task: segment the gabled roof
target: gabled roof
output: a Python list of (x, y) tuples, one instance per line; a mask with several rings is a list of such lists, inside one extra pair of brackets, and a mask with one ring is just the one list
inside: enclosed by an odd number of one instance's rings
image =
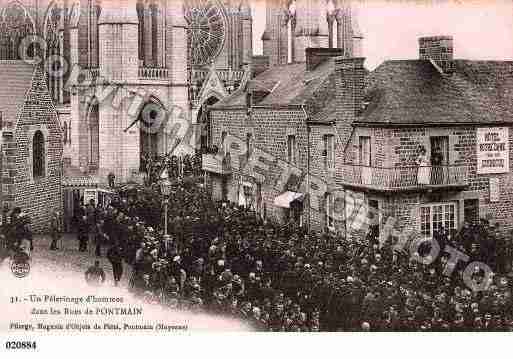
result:
[(246, 92), (261, 89), (272, 90), (263, 100), (255, 105), (271, 105), (276, 106), (297, 105), (304, 104), (307, 100), (311, 98), (314, 92), (334, 70), (334, 63), (331, 58), (317, 66), (313, 71), (306, 71), (306, 63), (298, 63), (276, 66), (269, 69), (261, 73), (249, 81), (246, 91), (238, 91), (211, 107), (217, 109), (228, 107), (246, 106)]
[(27, 93), (31, 87), (33, 77), (35, 70), (34, 66), (20, 60), (2, 60), (0, 63), (0, 109), (3, 121), (11, 121), (14, 123), (18, 114), (22, 107)]
[(428, 60), (400, 60), (398, 61), (386, 61), (373, 71), (367, 79), (364, 100), (366, 107), (355, 123), (412, 125), (419, 124), (489, 124), (509, 122), (513, 123), (513, 62), (505, 61), (483, 61), (453, 60), (451, 73), (442, 73)]

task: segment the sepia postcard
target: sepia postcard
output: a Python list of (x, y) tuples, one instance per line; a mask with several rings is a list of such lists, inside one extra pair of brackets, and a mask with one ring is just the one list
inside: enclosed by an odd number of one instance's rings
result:
[(222, 333), (248, 338), (248, 346), (259, 338), (327, 338), (333, 332), (346, 333), (321, 347), (339, 346), (341, 340), (369, 338), (370, 333), (416, 333), (410, 338), (426, 338), (426, 333), (513, 332), (513, 30), (513, 2), (503, 0), (0, 0), (0, 353), (52, 351), (47, 342), (58, 336), (68, 343), (83, 343), (84, 354), (103, 338), (115, 336), (134, 346), (138, 338), (169, 343), (173, 338)]

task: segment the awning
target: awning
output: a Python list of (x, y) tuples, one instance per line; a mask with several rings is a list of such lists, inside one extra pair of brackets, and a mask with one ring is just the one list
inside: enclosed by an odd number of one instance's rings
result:
[(304, 196), (304, 194), (302, 193), (287, 191), (276, 197), (275, 197), (274, 201), (274, 205), (279, 207), (286, 208), (290, 208), (290, 204), (294, 201), (298, 200), (302, 200)]

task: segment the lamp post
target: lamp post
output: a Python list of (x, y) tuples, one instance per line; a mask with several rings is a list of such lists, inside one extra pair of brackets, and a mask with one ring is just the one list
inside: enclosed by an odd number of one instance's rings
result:
[(168, 233), (168, 210), (169, 196), (171, 192), (171, 183), (169, 180), (167, 169), (166, 170), (165, 168), (160, 177), (160, 182), (161, 192), (164, 197), (163, 200), (165, 212), (164, 229), (164, 235), (165, 239), (167, 239)]

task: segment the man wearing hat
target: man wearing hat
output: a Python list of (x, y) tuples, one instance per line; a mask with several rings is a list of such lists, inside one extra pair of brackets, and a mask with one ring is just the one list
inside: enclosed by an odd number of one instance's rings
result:
[(123, 272), (123, 263), (122, 248), (115, 244), (111, 246), (111, 247), (107, 253), (107, 257), (112, 266), (115, 286), (118, 286), (118, 284), (121, 279)]

